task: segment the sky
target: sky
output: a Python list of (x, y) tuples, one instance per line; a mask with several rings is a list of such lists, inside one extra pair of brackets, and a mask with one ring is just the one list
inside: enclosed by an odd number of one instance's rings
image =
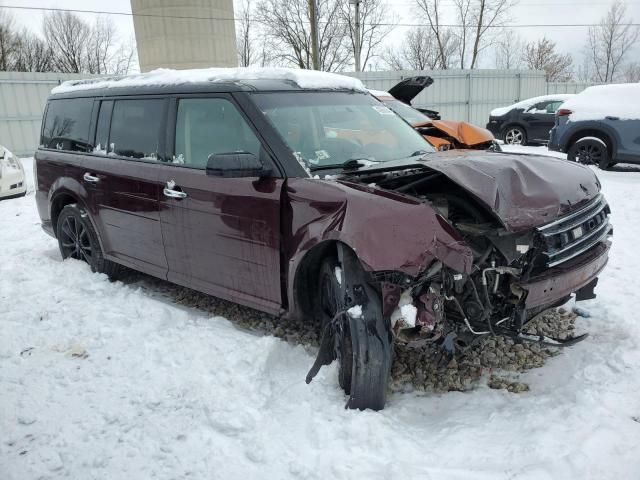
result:
[[(597, 23), (606, 13), (613, 0), (519, 0), (516, 6), (511, 9), (511, 25), (534, 24), (547, 25), (552, 24), (574, 24)], [(536, 27), (534, 28), (515, 28), (525, 41), (532, 41), (545, 36), (556, 42), (559, 50), (563, 53), (570, 53), (574, 55), (575, 63), (580, 64), (580, 60), (587, 36), (588, 27)], [(61, 0), (0, 0), (0, 6), (14, 6), (62, 8), (90, 10), (101, 10), (130, 13), (131, 9), (129, 0)], [(396, 17), (399, 23), (410, 24), (419, 23), (418, 10), (413, 0), (387, 0), (391, 14)], [(42, 21), (42, 13), (37, 11), (16, 10), (10, 9), (19, 24), (39, 31)], [(111, 15), (121, 37), (126, 40), (134, 35), (132, 17), (123, 15)], [(409, 27), (397, 26), (387, 39), (388, 45), (399, 45)], [(627, 0), (629, 19), (640, 23), (640, 0)], [(451, 16), (444, 21), (454, 22), (452, 0), (441, 0), (445, 6), (444, 14)], [(493, 60), (487, 56), (483, 60), (482, 67), (489, 68), (493, 67)], [(640, 58), (640, 48), (636, 48), (633, 57)], [(96, 15), (86, 13), (85, 18), (93, 19)]]

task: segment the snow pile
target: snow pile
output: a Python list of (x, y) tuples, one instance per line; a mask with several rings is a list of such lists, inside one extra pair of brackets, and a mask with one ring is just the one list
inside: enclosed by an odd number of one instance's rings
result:
[(368, 89), (369, 93), (375, 97), (377, 98), (384, 97), (392, 97), (392, 96), (389, 92), (385, 91), (370, 89)]
[(525, 110), (536, 104), (541, 102), (553, 100), (562, 101), (566, 101), (575, 96), (574, 94), (558, 94), (556, 95), (548, 95), (530, 98), (506, 107), (501, 107), (494, 109), (490, 112), (490, 116), (500, 116), (504, 115), (510, 111), (514, 109), (521, 109)]
[(355, 305), (347, 310), (348, 315), (355, 319), (363, 317), (362, 316), (362, 306), (360, 305)]
[(571, 110), (573, 112), (569, 118), (571, 121), (594, 120), (601, 120), (608, 116), (617, 117), (621, 120), (640, 119), (640, 83), (632, 84), (621, 84), (594, 86), (586, 89), (581, 93), (563, 103), (562, 108)]
[[(547, 360), (546, 366), (504, 379), (501, 371), (483, 369), (481, 384), (463, 385), (460, 391), (438, 394), (415, 391), (390, 394), (386, 410), (379, 412), (344, 410), (345, 397), (338, 386), (336, 364), (322, 368), (310, 386), (303, 381), (318, 351), (244, 330), (226, 319), (249, 315), (245, 309), (209, 307), (221, 303), (190, 291), (199, 303), (179, 302), (187, 290), (142, 275), (134, 283), (110, 282), (78, 261), (60, 261), (57, 242), (41, 231), (34, 201), (31, 162), (25, 164), (30, 195), (0, 203), (0, 478), (10, 480), (41, 478), (177, 478), (272, 479), (435, 478), (442, 480), (640, 479), (640, 325), (637, 319), (638, 292), (634, 280), (640, 267), (640, 250), (636, 248), (640, 221), (639, 170), (598, 172), (616, 228), (610, 262), (600, 279), (597, 299), (583, 303), (592, 316), (578, 321), (578, 329), (592, 333), (585, 341)], [(523, 357), (517, 344), (494, 350), (489, 340), (481, 348), (481, 365), (537, 366), (538, 356)], [(400, 350), (393, 368), (404, 366), (414, 373), (429, 360)], [(425, 370), (424, 389), (439, 389), (440, 383)], [(500, 359), (491, 355), (503, 350)], [(531, 147), (531, 154), (544, 149)]]
[(365, 87), (359, 79), (332, 73), (301, 69), (279, 68), (245, 67), (247, 68), (214, 68), (185, 70), (159, 69), (146, 73), (124, 76), (107, 77), (79, 80), (69, 80), (52, 89), (52, 94), (57, 94), (80, 90), (107, 88), (173, 85), (207, 82), (230, 82), (248, 80), (258, 80), (262, 79), (291, 81), (304, 89), (328, 89), (332, 90), (343, 89), (367, 92)]

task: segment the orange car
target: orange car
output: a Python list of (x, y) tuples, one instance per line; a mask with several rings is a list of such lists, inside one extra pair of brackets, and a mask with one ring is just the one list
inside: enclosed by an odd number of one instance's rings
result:
[(485, 129), (466, 122), (449, 120), (441, 120), (438, 112), (430, 110), (411, 107), (411, 100), (425, 88), (433, 83), (433, 78), (426, 76), (418, 76), (403, 80), (387, 92), (383, 91), (370, 90), (371, 94), (420, 132), (428, 142), (438, 150), (460, 149), (501, 150), (492, 133)]

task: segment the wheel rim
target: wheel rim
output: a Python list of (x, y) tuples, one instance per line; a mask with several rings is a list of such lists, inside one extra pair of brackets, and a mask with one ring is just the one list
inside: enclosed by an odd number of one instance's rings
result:
[(91, 265), (92, 261), (92, 249), (88, 232), (83, 223), (73, 216), (69, 216), (64, 219), (61, 228), (61, 245), (64, 258), (72, 258), (84, 261)]
[(521, 145), (523, 142), (523, 132), (518, 129), (511, 129), (506, 133), (505, 138), (505, 143), (515, 145)]
[(591, 144), (586, 145), (582, 145), (578, 147), (576, 156), (579, 163), (588, 164), (597, 164), (602, 160), (603, 151), (601, 147)]

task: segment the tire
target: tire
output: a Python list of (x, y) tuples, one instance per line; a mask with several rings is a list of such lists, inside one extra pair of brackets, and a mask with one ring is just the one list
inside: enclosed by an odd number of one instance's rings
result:
[(592, 164), (597, 165), (602, 169), (605, 170), (611, 166), (611, 157), (605, 142), (599, 139), (592, 137), (582, 138), (577, 141), (569, 148), (567, 156), (568, 160), (588, 165)]
[(105, 259), (99, 243), (97, 235), (85, 211), (75, 204), (64, 206), (58, 217), (56, 225), (56, 236), (58, 240), (59, 248), (63, 259), (71, 258), (86, 262), (91, 268), (93, 272), (104, 273), (111, 279), (116, 279), (122, 271), (122, 267), (118, 264)]
[(523, 128), (516, 126), (511, 126), (506, 128), (504, 132), (504, 143), (510, 145), (520, 145), (525, 146), (527, 143), (527, 137), (526, 132)]
[(348, 314), (343, 314), (333, 325), (333, 336), (335, 356), (339, 363), (338, 377), (340, 386), (349, 397), (347, 408), (380, 410), (384, 408), (390, 375), (393, 352), (392, 338), (388, 320), (383, 319), (380, 295), (367, 281), (367, 277), (354, 255), (350, 253), (351, 258), (342, 267), (342, 281), (338, 282), (335, 269), (340, 265), (335, 257), (328, 257), (322, 263), (319, 273), (321, 327), (325, 329), (338, 312), (345, 311), (350, 305), (345, 305), (344, 298), (352, 298), (355, 304), (366, 298), (362, 317), (354, 318)]

